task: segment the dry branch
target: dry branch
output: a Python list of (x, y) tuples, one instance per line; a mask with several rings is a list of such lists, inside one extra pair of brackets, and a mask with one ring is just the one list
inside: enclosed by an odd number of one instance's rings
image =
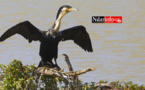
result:
[(69, 58), (66, 54), (62, 54), (65, 56), (65, 60), (68, 66), (69, 70), (69, 71), (73, 71), (72, 65), (71, 64), (69, 60)]
[[(72, 76), (71, 80), (73, 81), (73, 85), (72, 85), (69, 87), (76, 89), (74, 90), (78, 90), (78, 80), (79, 80), (77, 75), (73, 75), (75, 76)], [(73, 72), (73, 68), (70, 62), (69, 58), (66, 54), (62, 54), (65, 56), (65, 60), (69, 69), (70, 72)]]
[(42, 74), (42, 73), (47, 75), (51, 75), (59, 77), (61, 77), (65, 78), (65, 76), (71, 76), (80, 75), (90, 71), (94, 71), (96, 69), (92, 68), (89, 68), (81, 70), (68, 72), (58, 71), (52, 68), (46, 68), (48, 67), (44, 68), (46, 67), (41, 67), (39, 68), (34, 72), (38, 74)]
[(36, 70), (35, 71), (36, 74), (43, 74), (53, 76), (59, 77), (64, 79), (64, 83), (67, 85), (68, 84), (68, 80), (66, 75), (65, 75), (53, 68), (43, 67), (41, 67)]
[(80, 75), (90, 71), (94, 71), (96, 69), (92, 68), (88, 68), (86, 69), (81, 70), (70, 72), (65, 72), (65, 74), (71, 76)]

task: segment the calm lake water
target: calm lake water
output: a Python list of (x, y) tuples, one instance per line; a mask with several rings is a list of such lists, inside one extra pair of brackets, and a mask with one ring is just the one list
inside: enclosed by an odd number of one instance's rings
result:
[[(74, 68), (74, 70), (78, 70), (83, 69), (90, 67), (96, 68), (96, 71), (90, 72), (85, 74), (79, 77), (84, 81), (89, 81), (89, 82), (93, 81), (97, 82), (100, 80), (118, 81), (116, 80), (125, 81), (132, 81), (139, 84), (145, 84), (145, 17), (144, 19), (145, 13), (145, 0), (91, 0), (85, 1), (79, 0), (75, 1), (59, 0), (41, 0), (41, 2), (38, 0), (30, 0), (32, 1), (24, 0), (0, 0), (0, 36), (9, 28), (18, 23), (22, 21), (28, 20), (41, 30), (48, 30), (53, 24), (55, 20), (57, 11), (60, 6), (65, 5), (70, 5), (74, 7), (79, 9), (79, 12), (72, 12), (66, 15), (62, 20), (61, 26), (60, 30), (64, 29), (69, 28), (76, 25), (83, 25), (87, 28), (88, 34), (89, 32), (91, 38), (94, 51), (93, 53), (89, 53), (84, 51), (78, 46), (71, 41), (63, 42), (62, 41), (59, 45), (58, 62), (61, 68), (65, 69), (67, 72), (67, 66), (62, 55), (64, 53), (68, 55)], [(15, 35), (4, 42), (0, 43), (0, 64), (9, 64), (13, 59), (17, 59), (22, 61), (24, 65), (30, 65), (34, 64), (38, 65), (40, 60), (39, 53), (39, 48), (40, 42), (33, 42), (29, 44), (23, 37), (19, 35)], [(123, 23), (119, 24), (92, 24), (91, 17), (94, 16), (123, 16)]]

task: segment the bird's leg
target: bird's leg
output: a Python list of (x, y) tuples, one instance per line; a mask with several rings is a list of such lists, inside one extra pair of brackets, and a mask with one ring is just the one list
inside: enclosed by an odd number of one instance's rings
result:
[(57, 69), (60, 70), (62, 69), (58, 66), (56, 59), (57, 58), (54, 58), (55, 62), (55, 67), (59, 68)]
[(52, 61), (45, 61), (41, 60), (38, 66), (39, 67), (44, 67), (45, 66), (50, 67), (54, 67), (55, 66)]
[(52, 67), (54, 66), (53, 62), (51, 61), (46, 61), (47, 65), (48, 65)]

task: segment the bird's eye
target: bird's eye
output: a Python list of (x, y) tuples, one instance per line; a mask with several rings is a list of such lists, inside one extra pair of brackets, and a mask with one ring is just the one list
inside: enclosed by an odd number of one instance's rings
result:
[(69, 8), (66, 8), (66, 11), (69, 12)]

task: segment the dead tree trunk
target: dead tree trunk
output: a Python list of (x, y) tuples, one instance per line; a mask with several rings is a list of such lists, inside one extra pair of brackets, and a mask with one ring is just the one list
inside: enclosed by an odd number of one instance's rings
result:
[[(75, 76), (72, 76), (73, 86), (74, 89), (77, 90), (78, 90), (78, 80), (79, 80), (77, 75), (73, 75)], [(66, 54), (62, 54), (65, 56), (65, 60), (68, 66), (70, 72), (73, 72), (73, 68), (69, 60), (69, 58)]]

